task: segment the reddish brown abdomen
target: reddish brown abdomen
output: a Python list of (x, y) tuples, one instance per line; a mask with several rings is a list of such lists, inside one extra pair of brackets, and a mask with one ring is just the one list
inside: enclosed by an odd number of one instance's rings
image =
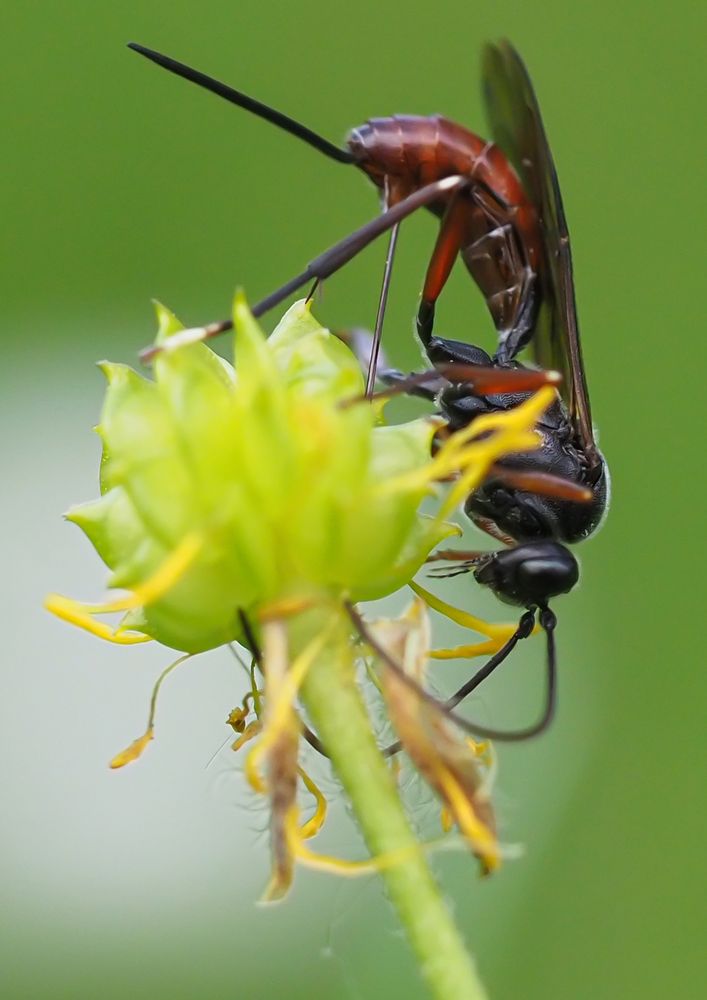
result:
[[(439, 116), (396, 116), (372, 119), (350, 132), (347, 143), (358, 165), (380, 189), (388, 184), (388, 204), (394, 204), (424, 185), (457, 174), (477, 180), (487, 186), (507, 205), (515, 209), (514, 224), (523, 240), (531, 266), (536, 267), (539, 254), (539, 238), (536, 212), (528, 199), (512, 166), (501, 149), (459, 125)], [(442, 215), (447, 202), (441, 201), (430, 206), (436, 215)]]

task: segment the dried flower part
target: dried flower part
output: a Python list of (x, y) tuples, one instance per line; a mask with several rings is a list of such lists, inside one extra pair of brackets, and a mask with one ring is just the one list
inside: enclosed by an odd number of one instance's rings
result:
[(272, 861), (271, 881), (265, 893), (265, 899), (273, 902), (286, 894), (292, 882), (294, 870), (294, 859), (288, 840), (288, 819), (296, 807), (297, 796), (299, 728), (290, 697), (282, 698), (281, 693), (288, 669), (287, 634), (282, 623), (270, 623), (263, 628), (266, 671), (265, 732), (272, 735), (267, 750), (267, 771), (266, 786), (270, 801), (270, 838)]
[[(479, 860), (484, 874), (494, 871), (500, 865), (500, 854), (495, 834), (495, 821), (490, 801), (485, 761), (486, 746), (461, 737), (440, 708), (421, 698), (418, 692), (384, 661), (382, 665), (383, 692), (391, 721), (404, 749), (427, 782), (435, 791), (443, 804), (443, 825), (456, 824)], [(376, 623), (372, 628), (378, 641), (413, 683), (422, 686), (429, 655), (430, 633), (428, 617), (424, 603), (418, 598), (401, 619)]]
[[(264, 901), (276, 901), (283, 897), (291, 886), (298, 843), (318, 833), (325, 819), (326, 807), (323, 797), (312, 780), (298, 764), (299, 740), (302, 725), (294, 708), (299, 689), (312, 663), (326, 643), (329, 634), (326, 629), (318, 633), (294, 661), (289, 663), (287, 626), (282, 619), (274, 619), (263, 624), (263, 668), (265, 686), (263, 719), (245, 727), (243, 734), (234, 746), (234, 750), (254, 736), (260, 737), (246, 760), (246, 774), (253, 790), (269, 797), (272, 865), (271, 879), (264, 896)], [(297, 800), (298, 776), (316, 800), (315, 815), (300, 828)]]

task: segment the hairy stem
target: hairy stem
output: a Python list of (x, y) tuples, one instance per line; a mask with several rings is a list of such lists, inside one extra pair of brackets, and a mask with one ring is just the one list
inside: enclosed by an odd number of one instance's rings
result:
[[(380, 869), (391, 900), (418, 960), (422, 976), (435, 1000), (485, 1000), (487, 995), (459, 931), (432, 875), (423, 852), (409, 824), (390, 771), (376, 747), (370, 720), (354, 678), (354, 657), (350, 635), (350, 623), (342, 608), (337, 630), (310, 669), (301, 692), (304, 704), (326, 747), (335, 770), (350, 800), (368, 848), (373, 856), (397, 854), (400, 859)], [(310, 611), (290, 621), (291, 653), (296, 652), (332, 618), (330, 608), (325, 619), (323, 610)]]

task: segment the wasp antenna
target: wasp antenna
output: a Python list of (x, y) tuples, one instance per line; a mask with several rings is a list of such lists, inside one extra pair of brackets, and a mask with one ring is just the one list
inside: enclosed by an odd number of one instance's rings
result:
[[(535, 624), (535, 611), (526, 611), (521, 617), (517, 628), (502, 647), (497, 651), (485, 665), (481, 668), (445, 702), (445, 709), (449, 712), (463, 701), (473, 691), (508, 657), (520, 640), (527, 638), (531, 635)], [(452, 720), (457, 721), (457, 716), (451, 716)]]
[[(504, 731), (484, 730), (483, 735), (491, 739), (508, 742), (521, 742), (535, 737), (546, 731), (552, 722), (556, 712), (557, 702), (557, 662), (554, 631), (557, 623), (556, 616), (548, 607), (540, 608), (539, 623), (546, 634), (547, 651), (545, 704), (542, 714), (537, 722), (523, 729), (512, 731)], [(530, 633), (526, 629), (525, 636)], [(518, 637), (518, 630), (514, 635)], [(457, 697), (458, 691), (452, 700)]]
[[(460, 688), (444, 702), (438, 702), (422, 688), (423, 698), (429, 703), (433, 703), (441, 713), (463, 730), (486, 739), (485, 733), (492, 733), (496, 735), (497, 731), (482, 729), (455, 714), (452, 710), (483, 682), (498, 666), (504, 662), (520, 640), (526, 638), (532, 633), (535, 617), (534, 613), (529, 611), (524, 613), (515, 632), (511, 635), (503, 647)], [(383, 756), (390, 757), (402, 750), (402, 743), (398, 740), (382, 750)]]
[(269, 106), (201, 72), (167, 56), (131, 41), (127, 47), (167, 70), (207, 90), (271, 123), (304, 141), (335, 161), (348, 164), (355, 163), (353, 155), (347, 150), (340, 148), (297, 121)]

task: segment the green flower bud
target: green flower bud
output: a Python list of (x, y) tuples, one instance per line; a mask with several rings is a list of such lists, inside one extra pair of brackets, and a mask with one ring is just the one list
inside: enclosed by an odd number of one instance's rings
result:
[[(420, 502), (430, 490), (430, 477), (419, 473), (429, 465), (435, 419), (421, 419), (394, 427), (380, 424), (380, 408), (363, 399), (363, 380), (358, 363), (347, 347), (315, 321), (306, 302), (294, 304), (267, 340), (239, 295), (234, 304), (235, 368), (200, 343), (156, 354), (152, 381), (123, 365), (102, 363), (108, 386), (98, 431), (103, 443), (99, 500), (74, 508), (67, 516), (82, 529), (111, 571), (109, 585), (133, 592), (130, 598), (91, 608), (50, 597), (49, 607), (64, 617), (118, 642), (150, 638), (191, 654), (240, 638), (239, 610), (255, 616), (277, 602), (344, 597), (353, 601), (382, 597), (406, 584), (438, 542), (458, 529), (440, 519), (420, 515)], [(158, 305), (159, 345), (183, 327), (169, 311)], [(116, 633), (94, 620), (94, 613), (128, 611)]]

